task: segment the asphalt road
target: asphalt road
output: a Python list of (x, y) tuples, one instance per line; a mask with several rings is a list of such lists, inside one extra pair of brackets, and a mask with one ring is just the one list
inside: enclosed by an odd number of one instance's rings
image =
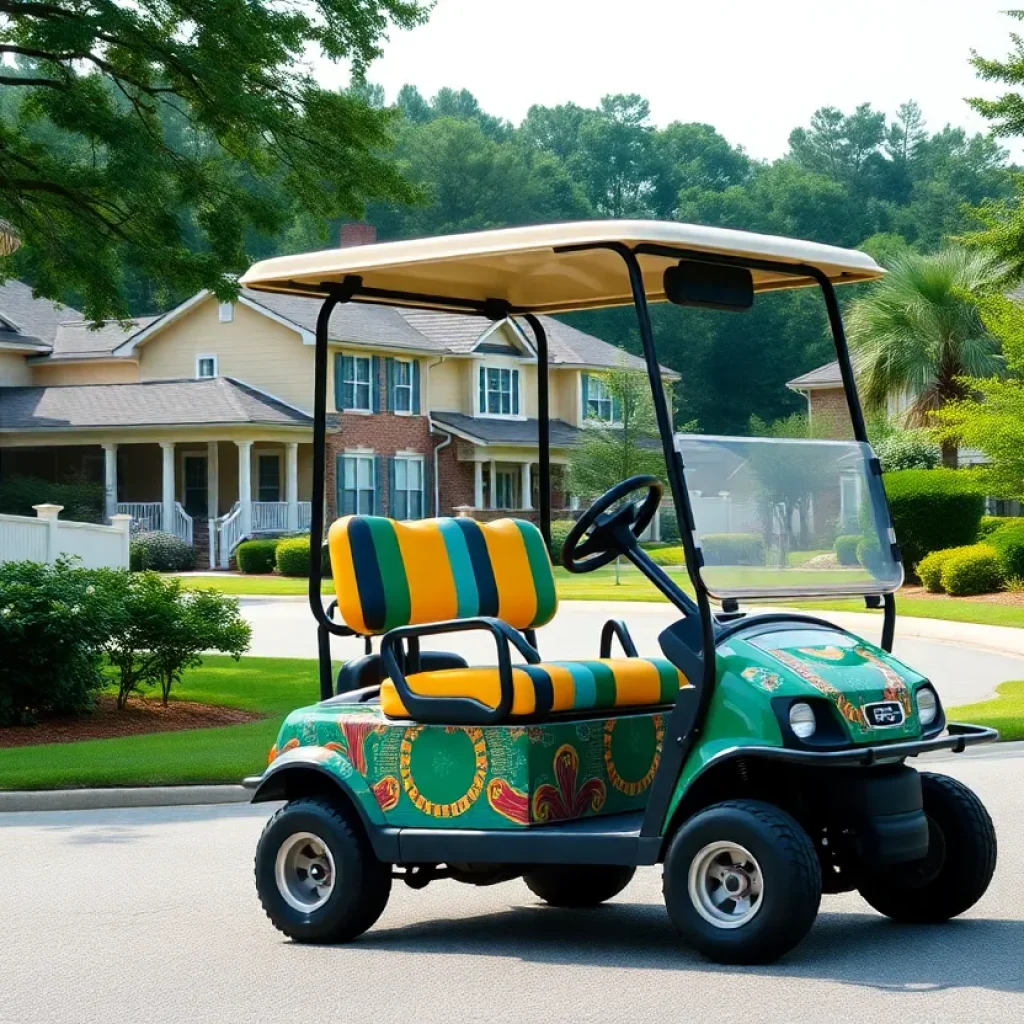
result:
[[(973, 648), (957, 643), (900, 635), (898, 628), (894, 654), (934, 681), (945, 704), (951, 706), (987, 699), (1001, 682), (1024, 678), (1024, 657)], [(659, 653), (658, 634), (678, 617), (670, 605), (650, 603), (563, 602), (555, 619), (537, 632), (541, 653), (552, 660), (597, 656), (601, 627), (610, 616), (626, 620), (641, 655)], [(255, 627), (250, 654), (258, 656), (313, 658), (317, 656), (315, 624), (304, 600), (241, 599), (242, 613)], [(426, 648), (454, 650), (464, 655), (472, 664), (493, 664), (495, 656), (493, 640), (484, 633), (464, 633), (424, 640)], [(334, 638), (332, 649), (336, 658), (351, 659), (363, 653), (362, 640)], [(864, 637), (878, 642), (881, 619), (847, 615), (843, 618), (856, 622), (855, 630), (864, 629)]]
[(541, 905), (519, 880), (480, 890), (443, 880), (418, 893), (398, 885), (380, 923), (357, 942), (345, 947), (302, 947), (285, 940), (265, 921), (252, 885), (252, 853), (268, 809), (243, 806), (0, 815), (0, 1023), (69, 1022), (80, 1024), (339, 1022), (343, 1024), (449, 1024), (453, 1022), (700, 1021), (784, 1024), (811, 1022), (1009, 1022), (1024, 1019), (1024, 756), (1007, 751), (990, 756), (969, 755), (931, 765), (973, 785), (987, 803), (999, 832), (1000, 863), (990, 892), (966, 917), (944, 926), (916, 928), (893, 925), (873, 912), (856, 894), (829, 897), (809, 938), (781, 964), (759, 969), (714, 967), (680, 944), (662, 906), (660, 869), (643, 869), (620, 897), (597, 911), (563, 911)]

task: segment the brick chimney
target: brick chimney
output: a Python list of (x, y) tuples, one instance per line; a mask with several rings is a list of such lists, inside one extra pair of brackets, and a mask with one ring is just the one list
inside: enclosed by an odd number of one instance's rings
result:
[(339, 247), (344, 248), (372, 244), (376, 243), (376, 228), (371, 224), (362, 221), (358, 222), (349, 222), (341, 225), (339, 237)]

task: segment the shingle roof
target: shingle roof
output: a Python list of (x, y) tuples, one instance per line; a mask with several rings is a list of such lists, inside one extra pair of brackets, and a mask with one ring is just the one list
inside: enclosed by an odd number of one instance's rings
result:
[(104, 321), (98, 329), (93, 329), (88, 321), (64, 322), (58, 325), (57, 331), (49, 357), (55, 359), (82, 358), (94, 358), (110, 355), (115, 348), (156, 320), (157, 316), (137, 317), (126, 325), (116, 320)]
[(0, 285), (0, 316), (17, 326), (18, 332), (31, 338), (36, 338), (48, 345), (52, 345), (61, 321), (81, 319), (82, 315), (78, 310), (55, 303), (50, 300), (33, 297), (31, 287), (18, 280), (11, 279)]
[(788, 382), (787, 387), (796, 390), (804, 388), (833, 387), (842, 387), (842, 379), (838, 361), (832, 361)]
[[(489, 444), (498, 444), (534, 446), (538, 444), (538, 423), (537, 419), (513, 420), (490, 418), (475, 418), (464, 414), (445, 412), (431, 412), (431, 419), (442, 426)], [(580, 434), (579, 429), (559, 419), (552, 419), (550, 423), (550, 439), (552, 447), (568, 447), (575, 444)]]
[(44, 387), (9, 387), (0, 389), (0, 430), (180, 425), (231, 424), (311, 425), (310, 417), (231, 378), (215, 378), (207, 380), (177, 380), (124, 384), (79, 385)]

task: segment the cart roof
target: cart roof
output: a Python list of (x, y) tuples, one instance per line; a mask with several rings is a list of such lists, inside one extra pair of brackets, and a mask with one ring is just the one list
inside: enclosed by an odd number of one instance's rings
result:
[[(522, 227), (335, 249), (270, 259), (254, 264), (243, 276), (240, 284), (250, 289), (298, 294), (324, 294), (327, 286), (350, 276), (361, 276), (364, 288), (434, 297), (429, 303), (396, 296), (359, 296), (359, 300), (458, 309), (458, 303), (446, 304), (445, 298), (480, 301), (505, 300), (515, 312), (552, 313), (633, 304), (626, 269), (621, 257), (608, 249), (557, 250), (602, 243), (622, 243), (632, 248), (643, 243), (785, 263), (810, 265), (822, 271), (837, 285), (882, 277), (884, 270), (866, 253), (807, 241), (727, 229), (671, 222), (607, 220)], [(680, 257), (640, 254), (649, 302), (664, 301), (663, 271)], [(752, 270), (756, 291), (812, 286), (816, 282), (807, 275), (791, 275), (772, 270)]]

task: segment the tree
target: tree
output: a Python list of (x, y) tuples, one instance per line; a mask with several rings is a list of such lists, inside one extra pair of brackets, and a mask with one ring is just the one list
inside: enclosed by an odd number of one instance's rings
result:
[[(850, 344), (858, 373), (860, 392), (868, 411), (886, 410), (890, 399), (908, 396), (907, 425), (926, 426), (932, 412), (970, 396), (968, 377), (989, 377), (1001, 371), (1003, 364), (999, 343), (982, 318), (979, 299), (997, 292), (1006, 269), (988, 254), (952, 247), (933, 255), (908, 254), (897, 258), (887, 276), (848, 308), (847, 322)], [(947, 439), (943, 441), (943, 465), (956, 466), (956, 446)]]
[(371, 107), (358, 91), (330, 92), (319, 87), (303, 64), (310, 47), (332, 60), (348, 59), (359, 82), (389, 25), (412, 27), (427, 15), (418, 0), (221, 0), (200, 4), (182, 0), (56, 0), (24, 2), (0, 1), (0, 51), (18, 63), (0, 67), (0, 216), (14, 224), (25, 244), (12, 267), (30, 277), (38, 293), (58, 300), (76, 294), (85, 312), (94, 318), (129, 314), (125, 280), (132, 269), (185, 294), (207, 286), (226, 299), (237, 290), (232, 275), (249, 264), (245, 243), (251, 232), (275, 236), (297, 211), (321, 217), (360, 216), (367, 198), (408, 199), (413, 195), (387, 157), (395, 111)]

